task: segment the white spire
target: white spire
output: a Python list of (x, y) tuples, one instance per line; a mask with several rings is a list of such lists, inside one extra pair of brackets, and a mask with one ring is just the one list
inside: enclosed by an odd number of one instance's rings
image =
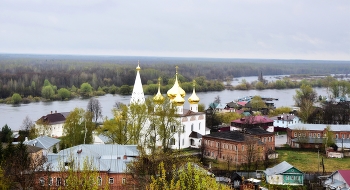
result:
[(145, 101), (145, 99), (142, 84), (139, 71), (140, 71), (141, 68), (139, 66), (139, 60), (138, 62), (138, 66), (136, 68), (137, 72), (134, 85), (132, 94), (130, 102), (130, 104), (143, 104)]

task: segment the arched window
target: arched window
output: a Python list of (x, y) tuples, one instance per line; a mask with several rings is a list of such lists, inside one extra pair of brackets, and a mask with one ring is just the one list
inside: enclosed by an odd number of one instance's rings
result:
[(195, 124), (191, 124), (191, 131), (193, 131), (194, 125)]
[(98, 177), (98, 185), (101, 186), (102, 184), (102, 179), (99, 175)]

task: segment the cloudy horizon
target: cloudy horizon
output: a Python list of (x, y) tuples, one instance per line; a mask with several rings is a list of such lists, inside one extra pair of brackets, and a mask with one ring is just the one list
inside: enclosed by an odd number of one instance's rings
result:
[(231, 0), (156, 1), (158, 0), (142, 1), (138, 0), (130, 1), (57, 0), (50, 1), (38, 0), (33, 1), (15, 0), (2, 0), (0, 8), (0, 53), (23, 54), (51, 54), (84, 55), (133, 56), (180, 57), (274, 59), (336, 60), (350, 60), (350, 1), (346, 0), (333, 1), (317, 0), (306, 1), (302, 0), (287, 1), (269, 0), (247, 0), (243, 1)]

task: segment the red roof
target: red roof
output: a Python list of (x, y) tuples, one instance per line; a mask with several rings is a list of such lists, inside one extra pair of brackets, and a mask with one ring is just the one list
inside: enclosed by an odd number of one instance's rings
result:
[[(274, 121), (268, 118), (269, 117), (261, 116), (249, 116), (247, 117), (246, 117), (232, 121), (232, 122), (237, 123), (245, 124), (246, 123), (253, 124), (266, 123), (270, 123)], [(250, 122), (247, 122), (248, 121)]]
[(244, 106), (249, 102), (245, 101), (241, 101), (236, 103), (239, 105)]
[(350, 170), (338, 170), (338, 171), (343, 178), (349, 186), (350, 184)]

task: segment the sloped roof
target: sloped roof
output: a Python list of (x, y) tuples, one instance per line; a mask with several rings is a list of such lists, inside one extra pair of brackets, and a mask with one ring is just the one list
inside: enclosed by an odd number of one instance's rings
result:
[(193, 131), (192, 131), (190, 135), (189, 136), (189, 137), (196, 138), (202, 138), (202, 135), (200, 133)]
[(265, 171), (265, 174), (268, 176), (281, 174), (288, 170), (295, 167), (292, 166), (292, 165), (285, 161), (282, 162), (275, 166), (271, 168), (267, 168)]
[[(122, 173), (126, 171), (127, 164), (131, 162), (135, 157), (139, 155), (137, 148), (137, 145), (129, 145), (107, 144), (82, 144), (84, 145), (79, 145), (66, 149), (62, 150), (56, 154), (49, 154), (47, 164), (50, 164), (52, 167), (52, 171), (60, 171), (60, 164), (69, 162), (70, 164), (72, 157), (76, 163), (83, 163), (86, 158), (88, 158), (92, 160), (93, 167), (97, 168), (101, 171), (107, 171), (113, 173)], [(82, 164), (81, 164), (79, 169), (82, 169)]]
[(349, 187), (350, 185), (350, 170), (338, 170), (338, 171), (348, 185)]
[(243, 133), (236, 131), (226, 131), (222, 132), (217, 132), (206, 135), (203, 137), (210, 137), (222, 139), (238, 141), (239, 142), (243, 142), (245, 139), (245, 135), (244, 137)]
[(42, 137), (38, 137), (35, 139), (27, 141), (24, 141), (24, 144), (30, 145), (42, 148), (47, 150), (48, 149), (56, 144), (60, 142), (60, 140), (55, 138), (53, 138), (46, 136), (40, 136)]
[[(265, 116), (248, 116), (246, 117), (232, 121), (234, 123), (239, 123), (244, 124), (242, 123), (253, 124), (266, 123), (270, 123), (274, 121)], [(248, 121), (250, 122), (247, 122)]]
[(37, 121), (41, 121), (46, 123), (50, 125), (58, 124), (63, 123), (65, 122), (66, 118), (69, 114), (71, 112), (63, 112), (61, 113), (55, 113), (49, 114), (45, 116), (43, 116)]
[(305, 130), (317, 130), (321, 131), (325, 129), (328, 126), (330, 126), (332, 131), (334, 132), (339, 131), (350, 131), (350, 125), (339, 125), (321, 124), (305, 124), (300, 123), (293, 125), (288, 127), (288, 128), (293, 130), (294, 129), (301, 129), (305, 128)]
[(295, 118), (299, 118), (295, 115), (293, 114), (280, 114), (282, 115), (274, 116), (275, 117), (270, 117), (270, 119), (275, 120), (279, 120), (284, 121), (282, 120), (287, 121), (291, 121)]

